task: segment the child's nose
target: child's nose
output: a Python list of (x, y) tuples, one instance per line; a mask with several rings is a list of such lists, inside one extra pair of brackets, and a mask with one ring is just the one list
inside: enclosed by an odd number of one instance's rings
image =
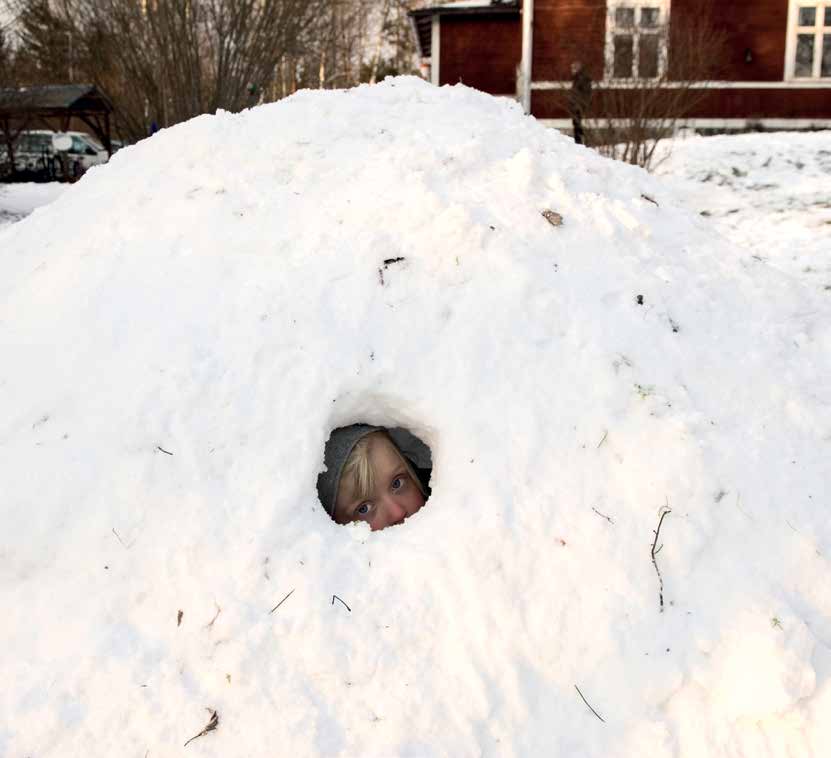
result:
[(407, 515), (407, 511), (404, 507), (395, 497), (388, 495), (385, 499), (384, 503), (388, 526), (391, 525), (401, 523)]

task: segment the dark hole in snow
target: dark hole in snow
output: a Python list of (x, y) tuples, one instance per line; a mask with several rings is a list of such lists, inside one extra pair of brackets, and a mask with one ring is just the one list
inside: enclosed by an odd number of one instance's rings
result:
[(432, 458), (430, 448), (413, 433), (403, 427), (388, 427), (359, 423), (336, 428), (331, 432), (324, 449), (325, 470), (319, 474), (317, 484), (318, 496), (323, 508), (337, 523), (346, 524), (356, 521), (367, 522), (373, 531), (401, 523), (422, 508), (431, 495), (430, 484), (432, 469)]

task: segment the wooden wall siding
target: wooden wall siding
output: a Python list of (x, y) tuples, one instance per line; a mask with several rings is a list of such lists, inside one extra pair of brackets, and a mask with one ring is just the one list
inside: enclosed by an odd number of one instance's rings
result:
[[(723, 67), (717, 79), (733, 81), (783, 81), (788, 12), (788, 0), (730, 0), (726, 2), (714, 2), (705, 0), (705, 4), (711, 4), (713, 25), (727, 34), (727, 42)], [(700, 11), (703, 0), (672, 0), (671, 19), (673, 24), (684, 24), (688, 18), (695, 17)], [(748, 63), (745, 59), (747, 49), (751, 51), (752, 61)]]
[(534, 12), (534, 50), (532, 68), (534, 81), (563, 81), (571, 79), (570, 66), (573, 61), (582, 61), (594, 81), (603, 78), (606, 13), (606, 0), (536, 0)]
[(712, 91), (708, 96), (690, 116), (697, 118), (773, 118), (826, 119), (831, 118), (831, 94), (828, 89), (796, 90), (729, 89)]
[[(711, 90), (689, 117), (694, 118), (756, 119), (772, 118), (779, 119), (831, 119), (831, 97), (828, 89), (736, 89)], [(570, 118), (565, 106), (565, 91), (543, 90), (532, 92), (532, 113), (539, 119), (557, 119)], [(602, 98), (602, 89), (597, 89), (593, 95), (597, 98)]]
[(445, 16), (441, 18), (440, 84), (455, 84), (461, 82), (468, 86), (496, 95), (516, 95), (516, 71), (521, 58), (521, 26), (517, 19), (503, 16), (487, 16), (459, 17)]
[[(673, 24), (684, 24), (687, 19), (701, 16), (701, 7), (710, 5), (714, 27), (727, 32), (726, 56), (718, 79), (734, 81), (783, 81), (788, 9), (788, 0), (672, 0), (671, 15)], [(444, 16), (441, 21), (441, 83), (455, 83), (461, 80), (470, 85), (497, 94), (514, 93), (516, 68), (521, 56), (521, 21), (514, 17), (462, 17)], [(578, 59), (586, 66), (593, 80), (603, 79), (607, 0), (535, 0), (533, 81), (566, 81), (571, 79), (570, 64)], [(752, 57), (750, 62), (745, 61), (748, 49)]]

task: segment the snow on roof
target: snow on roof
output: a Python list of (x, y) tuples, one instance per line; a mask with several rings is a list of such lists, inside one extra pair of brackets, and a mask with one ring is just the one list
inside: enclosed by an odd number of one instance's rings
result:
[[(0, 750), (4, 755), (171, 755), (212, 724), (188, 749), (206, 756), (316, 755), (521, 756), (819, 755), (827, 744), (831, 686), (828, 489), (830, 321), (827, 301), (795, 279), (756, 262), (718, 236), (665, 185), (636, 168), (607, 161), (523, 115), (518, 106), (460, 86), (437, 89), (417, 79), (388, 79), (381, 85), (340, 92), (309, 91), (242, 113), (199, 117), (122, 150), (46, 207), (0, 232), (0, 388), (2, 675)], [(358, 421), (408, 427), (432, 447), (432, 498), (413, 519), (381, 532), (330, 522), (314, 489), (330, 429)]]

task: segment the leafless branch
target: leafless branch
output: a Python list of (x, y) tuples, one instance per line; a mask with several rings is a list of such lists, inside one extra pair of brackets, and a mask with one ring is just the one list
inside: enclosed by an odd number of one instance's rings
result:
[(184, 743), (184, 747), (186, 747), (194, 740), (205, 735), (218, 728), (219, 720), (217, 710), (208, 709), (211, 714), (208, 724), (200, 732), (189, 739)]
[(659, 580), (659, 602), (660, 612), (662, 613), (664, 609), (663, 586), (663, 579), (656, 560), (657, 555), (664, 545), (656, 548), (661, 528), (665, 517), (671, 513), (667, 500), (667, 504), (661, 508), (658, 525), (654, 533), (655, 536), (651, 548), (651, 558), (657, 575)]
[(591, 711), (601, 722), (605, 723), (605, 721), (594, 708), (590, 705), (585, 697), (576, 684), (575, 683), (575, 688), (583, 701)]
[(295, 590), (296, 589), (292, 589), (278, 604), (271, 609), (269, 613), (272, 614), (292, 595)]

